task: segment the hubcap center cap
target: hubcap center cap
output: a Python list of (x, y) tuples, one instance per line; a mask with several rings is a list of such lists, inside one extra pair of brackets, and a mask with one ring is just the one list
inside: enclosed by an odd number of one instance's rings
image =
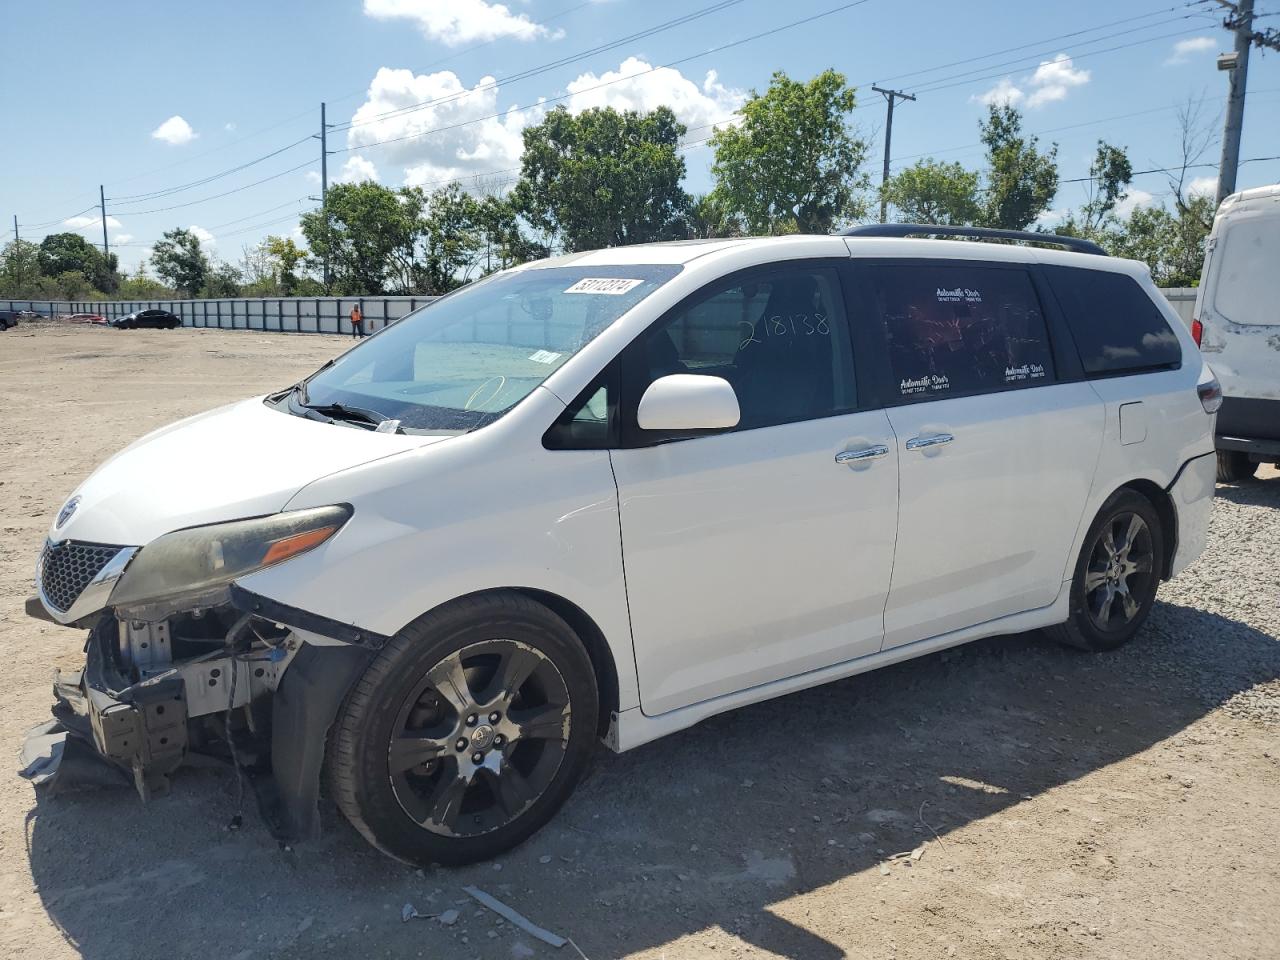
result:
[(488, 724), (482, 724), (471, 731), (470, 738), (471, 745), (473, 749), (482, 751), (488, 749), (492, 746), (496, 733), (493, 727)]

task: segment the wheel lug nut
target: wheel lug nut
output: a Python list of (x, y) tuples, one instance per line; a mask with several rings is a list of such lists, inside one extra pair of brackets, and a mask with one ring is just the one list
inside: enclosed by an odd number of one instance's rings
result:
[(478, 715), (472, 714), (467, 717), (465, 722), (467, 726), (475, 726), (478, 721)]
[(497, 723), (500, 719), (500, 715), (497, 711), (490, 713), (488, 719), (490, 723)]
[(493, 742), (495, 746), (501, 747), (505, 742), (505, 737), (499, 734), (495, 736)]
[(465, 750), (467, 746), (467, 740), (464, 738), (460, 738), (455, 742), (456, 749), (460, 752)]
[(471, 758), (474, 764), (478, 764), (482, 763), (484, 758), (481, 752), (477, 751), (472, 754)]

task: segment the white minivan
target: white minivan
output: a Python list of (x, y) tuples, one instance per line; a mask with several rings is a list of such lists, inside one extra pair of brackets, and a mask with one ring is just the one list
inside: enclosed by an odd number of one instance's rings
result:
[(1251, 478), (1261, 463), (1280, 464), (1280, 184), (1247, 190), (1225, 198), (1218, 209), (1209, 239), (1191, 330), (1221, 382), (1224, 398), (1217, 420), (1218, 481), (1234, 482)]
[[(566, 800), (598, 739), (623, 752), (723, 711), (987, 636), (1039, 629), (1086, 650), (1109, 650), (1134, 637), (1149, 613), (1160, 581), (1176, 575), (1203, 550), (1213, 493), (1216, 381), (1142, 264), (1105, 257), (1087, 242), (1061, 238), (1071, 250), (885, 235), (908, 229), (876, 227), (839, 235), (653, 244), (574, 254), (510, 269), (456, 291), (364, 341), (298, 384), (191, 418), (145, 436), (106, 462), (75, 490), (50, 527), (29, 612), (89, 632), (84, 671), (58, 677), (55, 719), (32, 741), (48, 745), (69, 734), (129, 773), (145, 799), (193, 752), (220, 754), (275, 781), (267, 821), (293, 839), (315, 833), (321, 779), (344, 814), (378, 848), (410, 862), (462, 863), (491, 856), (529, 837)], [(28, 768), (37, 780), (56, 775), (54, 749)]]

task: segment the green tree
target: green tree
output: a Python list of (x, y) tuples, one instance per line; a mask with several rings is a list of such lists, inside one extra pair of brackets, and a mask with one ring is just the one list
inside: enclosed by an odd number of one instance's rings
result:
[(41, 276), (39, 259), (40, 247), (36, 244), (28, 241), (14, 240), (6, 244), (0, 254), (0, 295), (9, 298), (27, 298), (35, 296), (35, 288)]
[[(94, 289), (105, 292), (113, 292), (118, 285), (117, 270), (118, 262), (115, 254), (105, 255), (78, 233), (65, 232), (46, 236), (41, 242), (38, 257), (39, 271), (46, 277), (55, 279), (67, 273), (77, 273)], [(80, 283), (78, 279), (73, 286), (80, 290)]]
[(118, 295), (124, 300), (157, 300), (170, 299), (174, 297), (175, 291), (147, 274), (145, 261), (139, 264), (137, 271), (134, 275), (122, 278), (119, 285)]
[(199, 239), (190, 231), (179, 227), (164, 233), (161, 239), (154, 244), (151, 255), (151, 262), (159, 276), (183, 296), (192, 297), (204, 288), (211, 268), (209, 260), (202, 248)]
[(281, 295), (286, 296), (297, 295), (301, 280), (299, 269), (306, 259), (307, 251), (297, 245), (293, 238), (270, 235), (262, 243), (274, 265), (277, 281)]
[(328, 191), (329, 224), (320, 210), (302, 214), (301, 229), (316, 262), (328, 257), (331, 272), (333, 292), (343, 295), (371, 295), (412, 292), (412, 271), (404, 268), (414, 262), (417, 243), (423, 231), (421, 219), (423, 200), (422, 191), (412, 188), (393, 190), (371, 181), (356, 184), (337, 184)]
[(1215, 207), (1215, 198), (1194, 194), (1185, 198), (1180, 208), (1173, 211), (1157, 206), (1136, 208), (1127, 220), (1114, 225), (1101, 239), (1104, 246), (1114, 255), (1143, 261), (1150, 267), (1153, 279), (1159, 286), (1194, 286), (1198, 284)]
[(868, 181), (863, 167), (868, 145), (851, 128), (847, 117), (856, 105), (856, 95), (839, 72), (827, 70), (805, 83), (791, 80), (784, 72), (776, 72), (764, 94), (753, 92), (739, 112), (741, 123), (717, 131), (709, 142), (716, 152), (712, 170), (717, 182), (715, 190), (729, 209), (740, 211), (753, 233), (829, 233), (837, 223), (865, 215), (865, 201), (861, 194)]
[(247, 295), (241, 288), (243, 273), (239, 268), (227, 262), (219, 261), (210, 263), (202, 286), (199, 291), (199, 296), (207, 298), (233, 298)]
[(483, 258), (480, 271), (483, 275), (521, 263), (547, 256), (546, 248), (528, 239), (521, 230), (518, 211), (510, 198), (490, 194), (478, 199), (475, 213), (479, 244), (476, 251), (477, 261)]
[(893, 176), (884, 187), (884, 194), (888, 202), (896, 211), (898, 222), (946, 225), (961, 225), (972, 224), (982, 216), (982, 208), (979, 198), (979, 172), (968, 170), (958, 163), (939, 162), (930, 158), (922, 160)]
[(686, 164), (677, 148), (686, 128), (676, 120), (674, 113), (665, 106), (648, 113), (600, 108), (587, 110), (575, 116), (562, 107), (552, 110), (542, 123), (525, 129), (521, 177), (512, 195), (517, 207), (534, 227), (555, 234), (565, 250), (572, 251), (676, 238), (680, 233), (680, 223), (688, 198), (681, 186)]
[(746, 235), (748, 231), (742, 216), (730, 208), (723, 195), (714, 190), (708, 193), (699, 195), (692, 198), (686, 217), (687, 235), (689, 239), (711, 239), (740, 237)]
[(467, 281), (472, 271), (479, 266), (477, 256), (483, 245), (479, 227), (480, 206), (477, 200), (454, 183), (433, 193), (427, 202), (424, 215), (425, 237), (425, 255), (422, 271), (423, 292), (435, 294), (446, 293)]
[(1016, 230), (1024, 230), (1048, 209), (1057, 191), (1058, 174), (1056, 161), (1057, 145), (1041, 152), (1036, 136), (1023, 137), (1021, 113), (1009, 105), (991, 105), (986, 119), (981, 124), (981, 139), (987, 148), (988, 169), (986, 174), (985, 195), (980, 218), (981, 225)]

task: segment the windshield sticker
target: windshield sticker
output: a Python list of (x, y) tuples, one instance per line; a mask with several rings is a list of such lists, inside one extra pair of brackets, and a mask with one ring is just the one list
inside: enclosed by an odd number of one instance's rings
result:
[(1005, 366), (1005, 383), (1010, 383), (1037, 379), (1045, 377), (1045, 369), (1042, 364), (1034, 363), (1025, 363), (1019, 366)]
[(983, 303), (981, 292), (972, 289), (959, 287), (952, 289), (947, 289), (939, 287), (936, 291), (936, 298), (938, 302), (953, 303)]
[(592, 294), (621, 295), (628, 292), (645, 281), (638, 279), (610, 278), (583, 278), (572, 285), (563, 292), (567, 294)]
[(529, 360), (540, 363), (549, 364), (554, 362), (560, 358), (562, 354), (558, 352), (553, 352), (545, 350), (539, 350), (529, 356)]

